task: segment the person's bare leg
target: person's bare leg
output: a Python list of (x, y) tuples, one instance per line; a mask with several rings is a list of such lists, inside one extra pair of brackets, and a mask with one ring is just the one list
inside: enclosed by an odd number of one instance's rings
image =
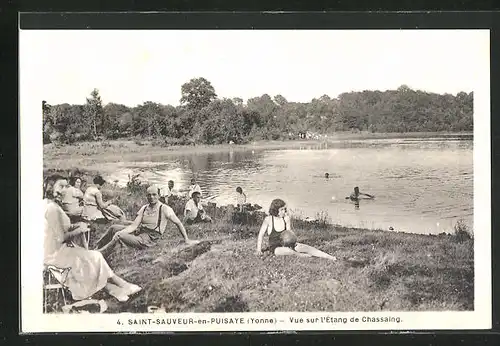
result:
[(138, 292), (143, 289), (140, 286), (130, 283), (115, 274), (110, 279), (109, 277), (109, 281), (113, 284), (117, 286), (121, 289), (121, 293), (125, 295), (130, 295), (134, 294)]
[(110, 242), (110, 238), (112, 239), (117, 232), (125, 228), (126, 226), (127, 225), (117, 224), (111, 224), (113, 225), (109, 226), (104, 235), (99, 238), (100, 239), (96, 241), (96, 248), (103, 247), (108, 243)]
[(310, 257), (312, 256), (306, 253), (300, 253), (290, 248), (286, 247), (277, 247), (274, 252), (275, 255), (278, 256), (287, 256), (291, 255), (303, 257)]
[(130, 283), (129, 283), (117, 275), (116, 274), (109, 278), (109, 280), (110, 282), (118, 286), (123, 288), (127, 287)]
[(305, 244), (299, 243), (297, 243), (295, 247), (295, 251), (315, 257), (323, 258), (335, 261), (336, 257), (332, 256), (313, 247)]
[(105, 245), (99, 249), (96, 250), (100, 252), (104, 255), (106, 254), (111, 250), (109, 249), (113, 249), (115, 245), (119, 242), (119, 238), (115, 234), (110, 242)]

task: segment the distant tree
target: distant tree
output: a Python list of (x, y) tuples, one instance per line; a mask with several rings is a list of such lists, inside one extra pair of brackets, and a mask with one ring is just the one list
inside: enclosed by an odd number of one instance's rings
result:
[(243, 99), (238, 97), (236, 97), (232, 99), (232, 102), (237, 106), (242, 106), (243, 104)]
[(99, 92), (95, 89), (84, 106), (64, 104), (49, 106), (46, 101), (42, 101), (44, 144), (51, 141), (67, 143), (91, 138), (95, 139), (102, 135), (108, 138), (129, 137), (134, 135), (164, 137), (167, 143), (225, 143), (232, 141), (240, 143), (250, 140), (294, 137), (307, 131), (326, 133), (341, 131), (402, 132), (427, 131), (473, 131), (473, 93), (460, 92), (456, 95), (431, 93), (412, 89), (403, 84), (395, 90), (379, 91), (346, 92), (335, 98), (325, 95), (305, 103), (289, 102), (280, 94), (272, 98), (267, 94), (248, 99), (245, 105), (241, 98), (219, 99), (210, 83), (205, 78), (195, 78), (182, 86), (182, 105), (175, 107), (149, 101), (132, 108), (118, 104), (110, 103), (103, 107)]
[(103, 130), (103, 133), (106, 138), (110, 138), (115, 139), (120, 137), (128, 133), (123, 133), (125, 128), (122, 128), (121, 123), (124, 116), (125, 115), (130, 113), (130, 109), (126, 106), (121, 104), (109, 103), (103, 107), (104, 116), (106, 120), (106, 126)]
[(286, 105), (288, 102), (285, 97), (284, 97), (281, 95), (277, 95), (274, 97), (274, 101), (277, 105), (282, 106)]
[(86, 120), (90, 123), (92, 137), (95, 139), (102, 133), (105, 126), (106, 126), (102, 102), (98, 89), (94, 89), (91, 93), (90, 98), (85, 99), (87, 100), (84, 110), (84, 116)]
[(217, 95), (214, 88), (210, 82), (204, 78), (201, 77), (192, 79), (188, 82), (182, 85), (181, 90), (181, 94), (182, 96), (180, 100), (181, 105), (185, 105), (187, 108), (192, 109), (199, 110), (209, 105), (212, 101), (216, 99)]

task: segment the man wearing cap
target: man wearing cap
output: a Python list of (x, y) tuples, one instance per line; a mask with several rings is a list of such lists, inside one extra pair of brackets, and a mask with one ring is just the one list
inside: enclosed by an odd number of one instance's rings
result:
[(155, 245), (165, 230), (168, 220), (172, 221), (177, 227), (183, 236), (186, 243), (191, 245), (199, 243), (198, 241), (190, 240), (182, 223), (177, 217), (171, 207), (160, 202), (159, 199), (159, 190), (157, 186), (150, 186), (147, 190), (147, 197), (148, 203), (140, 208), (134, 221), (129, 226), (119, 225), (112, 225), (104, 235), (97, 243), (98, 252), (106, 253), (114, 247), (116, 243), (120, 242), (128, 246), (139, 249), (143, 249)]

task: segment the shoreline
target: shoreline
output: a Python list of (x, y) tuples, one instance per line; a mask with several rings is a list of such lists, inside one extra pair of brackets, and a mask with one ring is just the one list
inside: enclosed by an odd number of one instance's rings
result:
[(109, 173), (125, 162), (147, 167), (156, 165), (155, 159), (162, 157), (181, 155), (190, 155), (196, 153), (212, 153), (232, 151), (233, 152), (255, 150), (255, 151), (272, 150), (295, 149), (328, 146), (329, 143), (333, 145), (341, 143), (348, 143), (366, 140), (373, 140), (410, 139), (414, 138), (431, 139), (440, 138), (445, 139), (455, 137), (459, 138), (473, 136), (470, 132), (457, 133), (445, 132), (382, 133), (347, 133), (343, 132), (328, 135), (322, 139), (280, 140), (263, 140), (242, 144), (222, 144), (208, 145), (204, 144), (190, 145), (167, 146), (159, 140), (138, 139), (116, 140), (107, 140), (96, 142), (79, 142), (67, 145), (61, 145), (47, 144), (43, 145), (43, 168), (68, 169), (75, 167), (84, 167), (88, 169)]

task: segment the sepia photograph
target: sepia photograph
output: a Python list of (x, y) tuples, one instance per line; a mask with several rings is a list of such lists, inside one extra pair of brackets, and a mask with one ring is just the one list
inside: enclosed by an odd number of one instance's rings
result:
[(28, 330), (56, 331), (381, 329), (458, 328), (488, 326), (491, 308), (490, 218), (489, 59), (489, 30), (20, 30), (21, 161), (23, 170), (21, 248), (22, 317)]

